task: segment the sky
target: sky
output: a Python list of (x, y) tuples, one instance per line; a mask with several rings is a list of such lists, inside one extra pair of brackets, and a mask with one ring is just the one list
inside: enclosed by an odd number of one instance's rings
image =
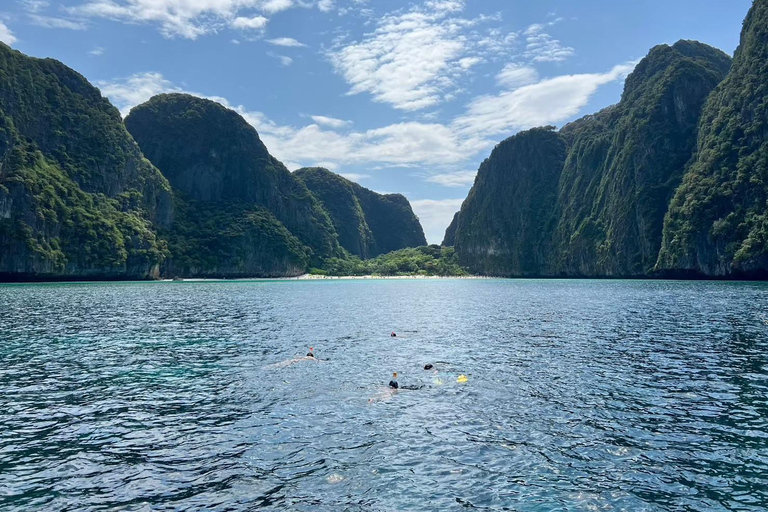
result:
[(0, 0), (0, 40), (31, 56), (56, 58), (85, 76), (126, 115), (132, 107), (162, 92), (185, 92), (213, 99), (237, 111), (256, 128), (269, 151), (292, 170), (305, 166), (324, 166), (377, 192), (405, 194), (420, 219), (430, 243), (440, 243), (446, 227), (468, 193), (478, 167), (497, 143), (524, 129), (545, 125), (559, 126), (619, 101), (626, 76), (654, 45), (696, 39), (733, 54), (750, 0), (419, 0)]

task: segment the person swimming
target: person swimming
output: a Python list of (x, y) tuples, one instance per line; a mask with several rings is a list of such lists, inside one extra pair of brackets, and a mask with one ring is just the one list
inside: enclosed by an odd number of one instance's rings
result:
[(264, 368), (283, 368), (304, 361), (314, 361), (318, 363), (322, 361), (315, 357), (313, 350), (313, 347), (310, 347), (309, 351), (305, 357), (301, 357), (288, 360), (275, 364), (269, 365)]
[(397, 380), (398, 375), (397, 372), (394, 372), (393, 374), (393, 378), (389, 383), (389, 388), (394, 389), (398, 389), (399, 387)]
[(393, 331), (390, 336), (393, 337), (397, 337), (397, 334)]
[(431, 364), (427, 364), (424, 366), (424, 370), (430, 370), (434, 368), (435, 367)]

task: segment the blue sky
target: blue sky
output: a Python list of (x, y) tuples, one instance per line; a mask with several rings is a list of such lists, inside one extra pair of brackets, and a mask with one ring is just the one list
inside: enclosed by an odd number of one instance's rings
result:
[(239, 111), (257, 130), (271, 152), (291, 169), (320, 164), (379, 192), (400, 192), (409, 197), (431, 243), (440, 243), (445, 228), (471, 186), (476, 169), (495, 144), (523, 129), (546, 124), (560, 125), (619, 101), (625, 77), (652, 46), (692, 38), (733, 53), (751, 0), (535, 0), (191, 0), (0, 0), (0, 40), (29, 55), (56, 58), (86, 76), (123, 112), (161, 92), (182, 91), (213, 98)]

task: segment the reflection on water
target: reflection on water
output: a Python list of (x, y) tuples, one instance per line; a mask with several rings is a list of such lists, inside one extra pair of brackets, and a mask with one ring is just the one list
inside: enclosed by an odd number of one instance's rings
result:
[[(768, 287), (760, 284), (667, 282), (438, 280), (434, 281), (359, 281), (0, 285), (0, 508), (4, 510), (249, 510), (262, 505), (276, 510), (365, 511), (418, 510), (766, 510), (768, 501)], [(272, 365), (304, 356), (311, 345), (321, 361), (301, 361), (282, 367)], [(386, 385), (395, 370), (401, 386), (419, 388), (388, 393)], [(425, 363), (433, 363), (439, 373), (422, 369)]]

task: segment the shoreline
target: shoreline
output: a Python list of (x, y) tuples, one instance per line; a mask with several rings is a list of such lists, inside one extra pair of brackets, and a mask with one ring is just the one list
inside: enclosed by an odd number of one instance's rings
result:
[(323, 280), (328, 279), (332, 280), (336, 279), (351, 280), (368, 280), (391, 279), (399, 279), (403, 280), (416, 279), (426, 280), (435, 279), (495, 279), (491, 277), (474, 275), (458, 276), (436, 276), (414, 275), (394, 276), (374, 275), (352, 276), (334, 276), (307, 274), (288, 279), (299, 280)]
[(161, 279), (156, 281), (165, 282), (205, 282), (228, 281), (253, 281), (257, 280), (272, 281), (304, 281), (327, 280), (424, 280), (459, 279), (498, 279), (493, 277), (470, 275), (472, 276), (424, 276), (420, 275), (398, 276), (369, 275), (357, 276), (332, 276), (308, 274), (290, 277), (264, 277), (242, 278), (192, 278), (170, 279)]
[(334, 276), (310, 274), (306, 273), (298, 276), (266, 277), (247, 277), (165, 278), (156, 279), (124, 278), (94, 278), (90, 276), (83, 276), (63, 278), (49, 278), (5, 280), (0, 278), (0, 285), (25, 284), (108, 283), (161, 283), (184, 282), (236, 282), (259, 281), (313, 281), (336, 280), (370, 281), (381, 280), (529, 280), (554, 281), (645, 281), (668, 282), (721, 282), (766, 283), (768, 279), (728, 276), (730, 277), (715, 277), (685, 276), (674, 277), (668, 276), (598, 277), (548, 276), (544, 277), (540, 276), (517, 277), (469, 275), (459, 276), (440, 276), (406, 275), (399, 276), (369, 275)]

